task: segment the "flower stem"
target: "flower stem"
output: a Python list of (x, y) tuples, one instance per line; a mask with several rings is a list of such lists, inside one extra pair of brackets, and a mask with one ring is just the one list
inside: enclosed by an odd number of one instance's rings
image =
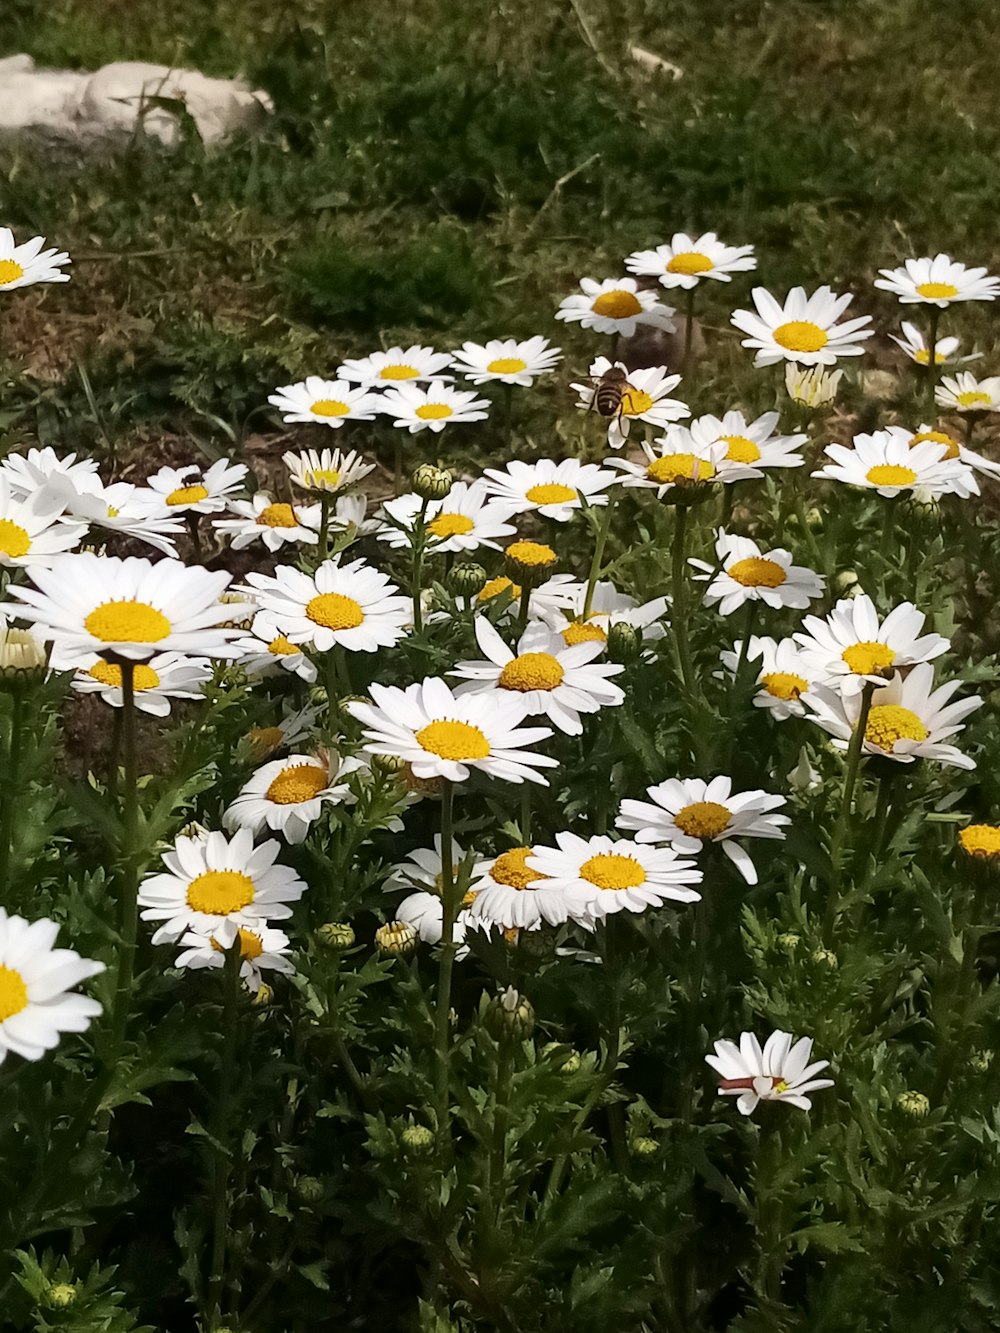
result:
[[(0, 786), (0, 891), (9, 890), (11, 855), (16, 811), (21, 800), (20, 779), (25, 702), (20, 699), (11, 698), (6, 771), (3, 782)], [(8, 895), (7, 904), (11, 905)]]
[(399, 495), (402, 490), (403, 466), (403, 439), (401, 434), (397, 431), (394, 437), (394, 457), (393, 474), (394, 494)]
[(131, 998), (137, 937), (138, 905), (138, 766), (134, 682), (135, 662), (122, 658), (120, 665), (122, 688), (122, 728), (124, 771), (122, 838), (120, 853), (120, 940), (116, 982), (112, 1011), (111, 1033), (108, 1064), (116, 1064), (124, 1041)]
[(731, 712), (735, 715), (736, 710), (741, 706), (745, 689), (745, 679), (749, 657), (750, 643), (755, 627), (760, 605), (756, 599), (751, 599), (746, 602), (741, 647), (732, 684), (730, 703)]
[(843, 849), (852, 808), (854, 791), (859, 772), (866, 729), (874, 687), (871, 682), (866, 682), (863, 690), (859, 714), (848, 748), (841, 807), (831, 841), (830, 856), (833, 869), (833, 879), (824, 918), (823, 931), (823, 941), (828, 948), (831, 944), (841, 899)]
[(320, 523), (318, 553), (318, 558), (321, 563), (327, 559), (329, 547), (328, 542), (328, 533), (331, 503), (331, 495), (324, 490), (320, 495)]
[(686, 601), (686, 555), (688, 510), (686, 506), (680, 505), (675, 507), (675, 523), (672, 544), (672, 555), (671, 598), (672, 602), (671, 619), (681, 676), (685, 691), (691, 697), (694, 691), (694, 673), (688, 636)]
[(529, 578), (526, 576), (522, 584), (519, 608), (517, 620), (515, 641), (519, 641), (527, 626), (528, 621), (532, 586)]
[(609, 532), (613, 505), (609, 496), (608, 503), (604, 506), (596, 536), (594, 549), (587, 584), (581, 619), (585, 622), (590, 614)]
[(932, 411), (934, 406), (934, 393), (937, 376), (937, 337), (941, 311), (937, 305), (931, 305), (929, 315), (928, 357), (926, 380), (928, 403)]
[(208, 1330), (215, 1330), (221, 1322), (225, 1279), (225, 1266), (229, 1220), (229, 1179), (231, 1170), (232, 1154), (228, 1143), (236, 1043), (236, 1023), (241, 967), (241, 938), (239, 933), (226, 953), (223, 966), (223, 1007), (221, 1029), (221, 1057), (219, 1082), (213, 1117), (213, 1149), (214, 1153), (212, 1247), (208, 1291), (208, 1315), (206, 1326)]
[(452, 980), (454, 961), (457, 948), (454, 938), (454, 929), (459, 907), (453, 861), (453, 808), (454, 788), (451, 781), (444, 780), (441, 799), (441, 871), (442, 929), (435, 1017), (436, 1072), (435, 1083), (438, 1138), (443, 1142), (450, 1140), (449, 1106), (450, 1020)]
[(422, 566), (426, 534), (426, 515), (428, 502), (425, 498), (422, 503), (419, 515), (413, 530), (412, 559), (412, 582), (411, 586), (413, 609), (413, 625), (415, 633), (420, 633), (423, 627), (421, 594), (422, 590)]
[(686, 290), (685, 299), (685, 323), (683, 356), (681, 366), (682, 372), (686, 372), (689, 365), (693, 341), (694, 310), (696, 285)]

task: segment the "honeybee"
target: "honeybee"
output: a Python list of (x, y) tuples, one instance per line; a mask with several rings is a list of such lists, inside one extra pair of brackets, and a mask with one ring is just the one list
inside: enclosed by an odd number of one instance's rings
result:
[(630, 391), (634, 391), (628, 380), (626, 371), (620, 365), (612, 365), (599, 377), (592, 377), (593, 395), (589, 410), (595, 410), (602, 416), (608, 418), (620, 418), (625, 408), (625, 397)]

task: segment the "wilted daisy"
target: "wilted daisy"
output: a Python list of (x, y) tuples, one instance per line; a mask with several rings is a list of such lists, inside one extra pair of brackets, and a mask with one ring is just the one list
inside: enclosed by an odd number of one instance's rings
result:
[(1000, 292), (1000, 279), (988, 276), (986, 267), (970, 268), (942, 253), (932, 257), (906, 259), (900, 268), (879, 270), (881, 276), (874, 281), (874, 287), (894, 293), (902, 304), (920, 303), (933, 305), (942, 309), (956, 302), (969, 301), (993, 301)]
[(35, 1062), (57, 1046), (63, 1032), (80, 1033), (86, 1031), (91, 1021), (101, 1013), (101, 1005), (91, 998), (72, 993), (73, 987), (105, 970), (104, 963), (82, 958), (72, 950), (54, 948), (59, 928), (54, 921), (44, 918), (31, 922), (0, 909), (0, 1064), (9, 1052)]
[(521, 727), (525, 715), (519, 703), (492, 695), (456, 696), (442, 679), (426, 678), (403, 689), (373, 684), (370, 688), (373, 703), (351, 701), (347, 710), (363, 724), (368, 753), (394, 755), (409, 762), (417, 779), (440, 777), (456, 782), (466, 781), (472, 768), (503, 780), (517, 783), (526, 780), (549, 785), (537, 769), (556, 766), (556, 760), (528, 749), (553, 734), (548, 727)]
[(768, 412), (749, 423), (742, 412), (730, 409), (720, 418), (710, 414), (701, 416), (691, 421), (688, 427), (691, 439), (701, 446), (709, 446), (719, 443), (726, 444), (726, 452), (719, 464), (719, 470), (724, 476), (733, 467), (751, 466), (756, 469), (801, 466), (805, 460), (797, 451), (809, 438), (802, 433), (786, 436), (775, 432), (780, 420), (778, 412)]
[(188, 931), (180, 939), (181, 951), (173, 966), (187, 970), (223, 967), (226, 956), (238, 938), (240, 955), (240, 978), (251, 993), (256, 993), (262, 985), (264, 972), (277, 972), (287, 975), (295, 972), (294, 964), (288, 956), (290, 941), (285, 933), (264, 923), (255, 924), (253, 928), (238, 925), (227, 919), (211, 933)]
[(551, 372), (561, 358), (561, 349), (550, 347), (548, 338), (537, 336), (523, 341), (512, 339), (493, 339), (482, 345), (467, 341), (461, 349), (452, 353), (453, 363), (471, 383), (478, 385), (490, 382), (497, 382), (526, 387), (530, 386), (536, 377)]
[(669, 780), (647, 789), (649, 801), (623, 800), (615, 827), (634, 833), (636, 843), (668, 843), (680, 852), (694, 854), (701, 851), (705, 842), (717, 842), (748, 884), (757, 884), (758, 875), (748, 852), (733, 839), (751, 838), (784, 839), (784, 829), (791, 821), (787, 816), (773, 813), (786, 804), (784, 797), (757, 790), (733, 793), (731, 777), (718, 776), (707, 782), (698, 778)]
[(60, 650), (83, 655), (113, 653), (139, 662), (168, 651), (211, 657), (230, 657), (234, 631), (219, 627), (229, 610), (218, 601), (231, 576), (165, 559), (154, 564), (143, 558), (115, 558), (82, 553), (59, 556), (48, 569), (32, 569), (29, 574), (36, 586), (12, 585), (7, 592), (20, 603), (6, 608), (11, 614), (35, 624), (46, 639), (52, 639)]
[(296, 754), (265, 764), (253, 774), (223, 815), (223, 825), (231, 831), (242, 828), (249, 829), (256, 837), (265, 829), (281, 834), (289, 844), (298, 844), (304, 840), (312, 823), (321, 816), (324, 804), (352, 804), (355, 798), (346, 779), (363, 766), (357, 759), (343, 757), (334, 750), (321, 750), (314, 755)]
[(935, 390), (935, 403), (946, 410), (963, 413), (1000, 412), (1000, 375), (978, 380), (969, 372), (959, 372), (953, 377), (944, 376), (941, 383)]
[(570, 735), (582, 735), (581, 714), (595, 713), (604, 707), (622, 704), (625, 693), (608, 679), (624, 670), (622, 665), (594, 663), (594, 659), (602, 654), (604, 646), (599, 640), (568, 647), (563, 638), (540, 621), (529, 625), (513, 651), (483, 616), (475, 618), (475, 637), (487, 661), (460, 661), (451, 675), (469, 681), (455, 689), (456, 696), (501, 692), (520, 703), (524, 716), (544, 715), (558, 730)]
[(432, 348), (415, 345), (405, 349), (398, 347), (376, 352), (367, 357), (345, 360), (338, 372), (340, 378), (370, 386), (383, 387), (409, 381), (425, 381), (437, 379), (452, 365), (452, 354), (435, 352)]
[(264, 492), (258, 492), (250, 501), (229, 501), (229, 511), (234, 517), (214, 520), (213, 526), (218, 531), (229, 536), (232, 548), (238, 551), (261, 539), (269, 551), (277, 551), (287, 544), (318, 545), (321, 511), (318, 505), (301, 506), (275, 501)]
[(705, 278), (729, 282), (733, 273), (753, 270), (757, 264), (752, 245), (734, 247), (723, 244), (713, 231), (694, 238), (683, 233), (675, 233), (669, 242), (648, 250), (639, 251), (626, 258), (625, 265), (629, 272), (640, 275), (657, 276), (661, 285), (667, 288), (692, 289)]
[[(888, 335), (914, 363), (924, 366), (929, 364), (930, 352), (923, 332), (915, 325), (904, 320), (901, 324), (902, 338), (894, 334)], [(957, 358), (955, 355), (960, 345), (959, 338), (950, 336), (936, 339), (935, 365), (944, 365), (956, 360), (967, 361), (977, 359), (981, 354), (975, 353), (963, 358)]]
[(318, 652), (327, 652), (337, 644), (349, 651), (374, 652), (393, 645), (403, 637), (412, 606), (385, 574), (359, 559), (343, 565), (339, 556), (321, 563), (311, 576), (290, 566), (279, 566), (273, 576), (254, 573), (248, 574), (249, 589), (268, 618), (294, 645), (309, 644)]
[(289, 472), (294, 484), (304, 490), (331, 493), (340, 492), (358, 483), (374, 471), (374, 464), (369, 463), (356, 451), (344, 452), (338, 449), (310, 450), (299, 452), (285, 452), (282, 460)]
[(798, 405), (814, 409), (831, 403), (835, 400), (843, 374), (843, 370), (825, 371), (818, 367), (803, 369), (794, 362), (790, 362), (785, 369), (785, 388), (789, 398)]
[(788, 360), (807, 365), (834, 365), (838, 357), (860, 355), (864, 352), (861, 343), (873, 334), (870, 316), (863, 316), (837, 323), (853, 300), (850, 294), (837, 295), (828, 286), (822, 286), (808, 297), (802, 287), (792, 288), (782, 305), (764, 288), (753, 288), (752, 297), (757, 311), (736, 310), (730, 320), (735, 327), (749, 336), (742, 341), (742, 346), (757, 349), (754, 364), (758, 368)]
[(699, 900), (701, 894), (687, 886), (701, 883), (702, 876), (694, 862), (680, 858), (674, 850), (601, 835), (583, 838), (570, 832), (556, 833), (556, 846), (535, 846), (526, 863), (530, 870), (551, 880), (549, 891), (566, 893), (569, 917), (585, 925), (589, 925), (619, 911), (639, 912), (667, 901), (687, 903)]
[(280, 387), (266, 400), (281, 412), (285, 423), (311, 422), (339, 429), (348, 420), (373, 420), (380, 410), (381, 398), (363, 387), (358, 387), (344, 379), (326, 380), (316, 376), (309, 376), (305, 381)]
[[(933, 665), (921, 661), (904, 675), (896, 671), (891, 681), (872, 692), (863, 745), (864, 754), (885, 756), (907, 764), (918, 757), (965, 769), (974, 769), (975, 762), (946, 741), (965, 728), (962, 720), (981, 705), (982, 701), (977, 695), (955, 703), (947, 702), (961, 686), (961, 681), (948, 682), (935, 690), (933, 686)], [(847, 694), (818, 685), (804, 697), (812, 719), (833, 736), (835, 747), (846, 749), (858, 722), (863, 705), (862, 694)]]
[[(137, 662), (133, 670), (134, 703), (137, 709), (152, 716), (165, 717), (171, 712), (171, 699), (199, 699), (203, 697), (201, 686), (213, 676), (210, 661), (174, 652), (156, 654), (147, 662)], [(90, 662), (78, 667), (72, 679), (72, 688), (79, 693), (98, 693), (104, 702), (117, 709), (123, 706), (122, 675), (121, 667), (96, 656)], [(53, 654), (53, 670), (64, 669), (60, 655)]]
[(882, 621), (871, 598), (861, 594), (854, 598), (840, 600), (826, 618), (806, 616), (794, 639), (814, 680), (848, 695), (860, 694), (866, 682), (880, 684), (898, 668), (908, 668), (919, 662), (929, 662), (949, 649), (949, 640), (935, 633), (922, 634), (926, 615), (909, 602), (897, 605)]
[(543, 922), (558, 926), (568, 919), (568, 899), (565, 890), (550, 887), (546, 877), (528, 868), (527, 860), (534, 855), (534, 848), (526, 845), (505, 850), (490, 861), (482, 862), (476, 868), (481, 877), (477, 884), (478, 894), (470, 910), (473, 917), (484, 917), (491, 923), (506, 929), (536, 929)]
[(317, 669), (302, 650), (301, 646), (291, 643), (272, 621), (262, 614), (254, 618), (250, 633), (235, 640), (232, 647), (239, 653), (238, 661), (240, 666), (248, 676), (259, 679), (286, 671), (309, 683), (313, 683), (317, 678)]
[(426, 502), (414, 494), (404, 495), (383, 504), (383, 513), (394, 522), (384, 524), (379, 537), (391, 547), (398, 548), (410, 545), (410, 532), (422, 511), (430, 539), (430, 549), (435, 553), (468, 552), (483, 546), (496, 550), (501, 549), (499, 539), (513, 534), (517, 529), (507, 521), (516, 510), (514, 504), (492, 497), (483, 481), (471, 483), (457, 482), (444, 499)]
[[(611, 448), (620, 449), (628, 437), (632, 421), (641, 421), (661, 429), (690, 416), (690, 409), (683, 401), (669, 396), (681, 381), (681, 375), (669, 374), (665, 366), (629, 370), (622, 362), (616, 362), (613, 367), (626, 375), (619, 405), (608, 425), (608, 443)], [(598, 381), (612, 369), (612, 362), (604, 357), (598, 357), (590, 366), (591, 384), (572, 384), (579, 395), (577, 406), (588, 411), (592, 410), (598, 391)]]
[[(728, 534), (719, 528), (715, 545), (717, 561), (715, 566), (693, 558), (688, 563), (704, 572), (693, 576), (699, 580), (711, 580), (705, 594), (706, 603), (719, 602), (719, 612), (726, 617), (749, 601), (761, 601), (773, 609), (784, 607), (802, 609), (823, 593), (824, 581), (822, 577), (806, 567), (794, 565), (790, 551), (780, 548), (763, 554), (757, 544), (749, 538)], [(714, 573), (719, 564), (722, 571)]]
[(47, 489), (38, 490), (24, 498), (18, 498), (6, 477), (0, 474), (0, 565), (10, 568), (51, 563), (53, 557), (77, 547), (87, 531), (86, 524), (63, 520), (64, 506), (62, 500)]
[(28, 241), (17, 245), (12, 230), (0, 226), (0, 292), (39, 283), (61, 283), (70, 281), (70, 275), (60, 271), (62, 267), (72, 262), (68, 254), (54, 249), (43, 250), (45, 238), (37, 236)]
[(143, 879), (138, 898), (144, 920), (162, 922), (153, 936), (153, 943), (173, 942), (188, 930), (210, 935), (228, 919), (234, 925), (256, 930), (270, 919), (285, 919), (293, 913), (290, 905), (302, 896), (307, 886), (292, 869), (275, 863), (282, 845), (273, 839), (254, 848), (251, 830), (242, 828), (229, 840), (220, 832), (211, 832), (202, 837), (177, 836), (173, 849), (161, 856), (166, 870)]
[(570, 295), (562, 301), (555, 316), (557, 320), (581, 323), (582, 327), (600, 333), (632, 337), (639, 324), (651, 324), (672, 333), (676, 327), (673, 317), (675, 311), (659, 302), (655, 291), (641, 290), (633, 277), (608, 278), (600, 282), (587, 278), (580, 279), (581, 294)]
[(51, 476), (48, 483), (49, 490), (63, 502), (69, 522), (81, 521), (119, 535), (135, 538), (168, 555), (175, 554), (175, 536), (184, 530), (181, 518), (167, 508), (162, 497), (150, 489), (123, 482), (104, 484), (96, 474), (71, 476), (60, 472)]
[[(766, 636), (751, 636), (745, 659), (753, 665), (755, 691), (753, 697), (753, 706), (767, 709), (777, 721), (794, 716), (803, 716), (806, 710), (800, 698), (815, 682), (815, 674), (793, 639), (776, 640)], [(735, 678), (743, 651), (743, 641), (737, 640), (730, 649), (719, 654), (723, 665), (731, 678)]]
[(722, 1077), (718, 1090), (721, 1095), (736, 1096), (738, 1110), (745, 1116), (752, 1115), (760, 1100), (785, 1102), (804, 1110), (810, 1109), (811, 1101), (807, 1094), (833, 1085), (833, 1079), (814, 1077), (828, 1067), (829, 1061), (810, 1062), (812, 1039), (804, 1037), (794, 1043), (791, 1034), (776, 1031), (767, 1039), (763, 1051), (755, 1034), (743, 1032), (738, 1045), (725, 1039), (714, 1042), (715, 1054), (706, 1056), (706, 1062)]
[(964, 498), (979, 491), (973, 471), (958, 459), (948, 457), (948, 446), (929, 440), (911, 446), (912, 432), (896, 425), (871, 433), (854, 436), (852, 448), (830, 443), (824, 452), (831, 461), (813, 472), (814, 476), (872, 489), (887, 499), (912, 492), (918, 499), (936, 499), (945, 494), (956, 494)]
[(557, 462), (545, 459), (532, 463), (510, 461), (504, 470), (484, 468), (485, 485), (489, 494), (514, 507), (514, 513), (538, 511), (543, 517), (565, 522), (586, 503), (587, 507), (606, 505), (608, 498), (604, 492), (619, 480), (613, 472), (572, 458)]
[(98, 471), (97, 461), (87, 457), (77, 458), (76, 454), (59, 455), (53, 448), (47, 446), (43, 448), (30, 448), (26, 454), (8, 454), (0, 464), (0, 474), (8, 480), (13, 494), (19, 497), (30, 496), (58, 476), (72, 483), (77, 489), (86, 478), (96, 478)]
[[(663, 637), (666, 631), (663, 621), (669, 606), (666, 598), (661, 596), (644, 603), (629, 595), (622, 593), (609, 581), (599, 581), (594, 588), (589, 610), (584, 617), (587, 588), (585, 583), (566, 584), (561, 590), (561, 605), (552, 607), (538, 606), (537, 612), (562, 638), (566, 644), (572, 646), (588, 642), (597, 642), (605, 646), (611, 625), (625, 623), (640, 631), (643, 640), (655, 640)], [(537, 592), (532, 592), (532, 604), (534, 608)]]
[(387, 391), (381, 398), (382, 414), (392, 417), (395, 427), (406, 428), (411, 435), (429, 429), (437, 434), (447, 426), (487, 419), (490, 404), (488, 400), (476, 396), (475, 392), (461, 391), (442, 381), (431, 381), (425, 387), (415, 384), (402, 384)]
[(243, 463), (234, 463), (224, 458), (218, 460), (204, 471), (196, 465), (177, 469), (165, 466), (147, 480), (149, 491), (159, 496), (166, 508), (182, 513), (211, 513), (223, 511), (231, 494), (240, 488), (249, 470)]

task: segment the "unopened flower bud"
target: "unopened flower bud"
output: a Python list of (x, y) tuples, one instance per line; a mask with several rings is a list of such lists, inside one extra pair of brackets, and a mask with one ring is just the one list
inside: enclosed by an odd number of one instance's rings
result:
[(414, 492), (425, 500), (439, 500), (445, 498), (449, 493), (453, 485), (451, 473), (430, 463), (423, 463), (415, 469), (411, 477), (411, 485)]
[(511, 544), (505, 551), (505, 567), (507, 575), (516, 583), (532, 586), (546, 580), (559, 559), (556, 553), (548, 544), (525, 540), (519, 540)]
[(787, 953), (794, 953), (801, 941), (799, 935), (793, 932), (784, 932), (776, 937), (775, 942), (778, 948)]
[(607, 652), (612, 661), (625, 664), (630, 663), (638, 658), (642, 644), (642, 632), (626, 621), (618, 621), (610, 625), (607, 634)]
[(818, 966), (826, 970), (832, 971), (837, 969), (838, 965), (838, 959), (836, 954), (830, 950), (825, 948), (816, 948), (812, 954), (812, 960)]
[(403, 1129), (400, 1135), (400, 1141), (403, 1148), (406, 1152), (415, 1155), (427, 1153), (433, 1146), (435, 1136), (430, 1129), (422, 1125), (410, 1125)]
[(447, 586), (454, 595), (467, 598), (477, 597), (487, 584), (487, 572), (480, 564), (466, 562), (454, 565), (447, 577)]
[(498, 1040), (508, 1037), (518, 1040), (526, 1039), (532, 1034), (535, 1024), (534, 1010), (530, 1002), (513, 987), (507, 987), (490, 1002), (486, 1012), (486, 1025), (491, 1034)]
[(981, 1050), (974, 1052), (970, 1058), (970, 1065), (974, 1072), (981, 1073), (987, 1072), (991, 1066), (994, 1056), (993, 1050)]
[(325, 1192), (321, 1180), (312, 1176), (304, 1175), (296, 1178), (294, 1185), (295, 1191), (299, 1199), (305, 1203), (314, 1203), (319, 1201)]
[(653, 1138), (646, 1136), (638, 1136), (630, 1140), (629, 1149), (632, 1155), (639, 1158), (646, 1158), (651, 1157), (659, 1151), (659, 1143)]
[(230, 591), (222, 594), (219, 599), (220, 604), (232, 606), (233, 612), (230, 618), (221, 623), (220, 627), (249, 630), (252, 625), (259, 608), (255, 600), (241, 593)]
[(31, 631), (9, 628), (0, 631), (0, 687), (13, 692), (44, 679), (48, 665), (48, 653), (43, 644)]
[(842, 597), (855, 596), (853, 590), (859, 588), (859, 579), (855, 570), (844, 570), (836, 575), (834, 583), (835, 591)]
[(556, 946), (555, 936), (553, 932), (544, 928), (533, 930), (521, 929), (517, 941), (517, 948), (521, 954), (532, 959), (544, 962), (552, 960), (555, 956)]
[(382, 777), (393, 777), (401, 774), (406, 770), (407, 761), (397, 755), (377, 754), (370, 757), (370, 765), (374, 773)]
[(75, 1302), (78, 1294), (75, 1286), (67, 1283), (55, 1283), (49, 1287), (47, 1294), (48, 1303), (51, 1307), (62, 1309), (67, 1308)]
[(348, 922), (328, 922), (321, 925), (317, 931), (317, 939), (323, 947), (333, 952), (345, 951), (353, 947), (356, 938), (354, 929)]
[(259, 1008), (266, 1008), (272, 1003), (274, 995), (273, 988), (265, 983), (262, 982), (256, 991), (253, 995), (253, 1004)]
[(414, 927), (408, 923), (396, 920), (387, 923), (375, 930), (375, 942), (380, 951), (390, 956), (403, 957), (410, 955), (415, 951), (419, 938), (418, 933)]
[(806, 526), (813, 531), (822, 531), (824, 526), (824, 516), (820, 509), (813, 507), (808, 510), (805, 515)]
[(923, 1094), (913, 1090), (907, 1090), (900, 1093), (895, 1100), (895, 1108), (902, 1115), (909, 1119), (918, 1120), (924, 1119), (930, 1111), (930, 1103), (928, 1098)]

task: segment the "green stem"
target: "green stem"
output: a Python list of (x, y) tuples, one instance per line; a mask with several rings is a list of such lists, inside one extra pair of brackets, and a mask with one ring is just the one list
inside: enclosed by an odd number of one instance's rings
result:
[(597, 583), (600, 577), (601, 567), (610, 527), (613, 505), (609, 496), (608, 503), (604, 506), (596, 536), (593, 554), (587, 583), (581, 620), (586, 621), (590, 615)]
[(454, 788), (451, 781), (444, 780), (441, 798), (441, 871), (442, 929), (435, 1017), (436, 1070), (435, 1075), (435, 1093), (438, 1135), (442, 1142), (450, 1141), (449, 1102), (449, 1078), (451, 1045), (450, 1018), (453, 968), (457, 946), (454, 939), (454, 928), (459, 909), (453, 861), (453, 808)]
[(671, 585), (672, 601), (671, 620), (682, 682), (689, 699), (694, 695), (695, 680), (688, 635), (686, 600), (686, 553), (688, 508), (679, 504), (675, 509), (675, 523), (672, 544), (672, 566)]
[(506, 451), (510, 450), (512, 436), (513, 414), (513, 398), (514, 386), (508, 383), (503, 385), (503, 404), (501, 432), (503, 446)]
[(425, 498), (422, 503), (419, 515), (413, 530), (412, 563), (412, 580), (411, 589), (413, 608), (414, 633), (420, 633), (423, 627), (421, 595), (422, 589), (422, 566), (426, 534), (426, 515), (428, 502)]
[(113, 709), (112, 731), (109, 754), (107, 787), (109, 796), (116, 801), (118, 797), (119, 774), (123, 727), (123, 709)]
[(929, 317), (928, 357), (926, 379), (927, 392), (929, 408), (932, 412), (935, 404), (934, 393), (937, 376), (937, 341), (938, 329), (941, 313), (941, 309), (936, 305), (930, 305)]
[(27, 705), (23, 699), (8, 696), (11, 704), (10, 715), (10, 729), (6, 769), (0, 789), (0, 892), (9, 906), (13, 904), (9, 894), (11, 857), (14, 832), (15, 815), (22, 798), (20, 772), (21, 767), (24, 713)]
[(117, 1063), (125, 1037), (133, 982), (138, 920), (138, 765), (134, 682), (135, 662), (122, 658), (120, 665), (122, 684), (122, 731), (124, 758), (123, 829), (120, 853), (120, 939), (116, 985), (113, 1001), (110, 1044), (108, 1063), (112, 1066)]
[(519, 609), (516, 625), (516, 641), (519, 641), (527, 626), (528, 620), (532, 587), (529, 577), (525, 576), (521, 589)]
[(683, 355), (681, 368), (683, 373), (687, 371), (690, 359), (693, 341), (694, 310), (696, 286), (688, 289), (685, 294), (685, 322)]
[(320, 562), (326, 561), (328, 554), (328, 531), (332, 496), (324, 490), (320, 495), (320, 508), (321, 512), (320, 521), (318, 556)]
[(823, 923), (823, 941), (827, 948), (831, 946), (842, 893), (842, 866), (844, 845), (853, 804), (853, 797), (860, 766), (866, 729), (874, 687), (871, 682), (866, 682), (863, 690), (859, 714), (848, 749), (841, 806), (831, 842), (830, 857), (833, 870), (833, 879)]
[(520, 833), (522, 841), (525, 845), (530, 845), (531, 841), (532, 819), (532, 804), (531, 799), (533, 784), (529, 782), (522, 783), (521, 804)]
[(978, 418), (975, 413), (968, 413), (965, 419), (965, 438), (964, 443), (966, 448), (971, 448), (972, 440), (975, 428)]
[(208, 1291), (207, 1330), (215, 1330), (221, 1323), (225, 1281), (226, 1250), (229, 1225), (229, 1183), (232, 1161), (229, 1139), (232, 1093), (235, 1069), (236, 1025), (242, 955), (241, 937), (239, 932), (226, 953), (223, 966), (223, 1008), (221, 1028), (221, 1058), (219, 1083), (213, 1118), (213, 1150), (214, 1154), (212, 1247)]
[(896, 520), (895, 500), (886, 498), (883, 502), (885, 506), (882, 531), (878, 549), (878, 554), (883, 562), (887, 561), (895, 532)]
[(750, 641), (753, 635), (761, 603), (755, 599), (749, 599), (745, 606), (744, 625), (740, 651), (733, 680), (730, 701), (730, 712), (735, 718), (736, 710), (741, 707), (745, 690), (745, 678), (749, 661)]
[(397, 431), (394, 435), (394, 457), (393, 474), (394, 494), (399, 495), (402, 490), (403, 468), (403, 440), (401, 432)]

